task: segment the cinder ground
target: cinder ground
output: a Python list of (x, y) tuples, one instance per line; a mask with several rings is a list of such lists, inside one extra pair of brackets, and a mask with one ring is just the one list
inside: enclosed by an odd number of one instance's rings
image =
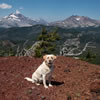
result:
[(37, 86), (34, 84), (25, 80), (24, 81), (24, 77), (31, 77), (32, 74), (41, 63), (42, 63), (43, 59), (36, 58), (22, 57), (1, 57), (0, 60), (0, 100), (100, 100), (100, 66), (90, 64), (86, 62), (80, 60), (76, 60), (72, 58), (70, 58), (59, 56), (61, 57), (57, 57), (57, 58), (54, 64), (55, 64), (55, 67), (53, 75), (52, 80), (53, 87), (51, 87), (47, 89), (44, 88), (42, 84), (39, 86)]

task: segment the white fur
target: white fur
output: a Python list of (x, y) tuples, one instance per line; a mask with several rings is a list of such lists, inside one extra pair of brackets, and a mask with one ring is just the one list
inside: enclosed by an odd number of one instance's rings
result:
[(44, 62), (40, 65), (32, 75), (32, 78), (25, 77), (25, 78), (27, 81), (31, 81), (33, 83), (37, 83), (35, 84), (40, 85), (41, 82), (43, 82), (45, 88), (49, 88), (48, 87), (46, 83), (46, 77), (47, 77), (49, 82), (49, 86), (53, 86), (51, 84), (51, 78), (53, 70), (54, 69), (53, 62), (56, 58), (56, 56), (52, 55), (46, 55), (42, 58), (44, 58)]

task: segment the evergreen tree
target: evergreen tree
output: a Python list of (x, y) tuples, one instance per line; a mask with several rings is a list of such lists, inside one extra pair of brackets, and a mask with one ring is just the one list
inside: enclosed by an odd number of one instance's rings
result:
[(90, 51), (88, 50), (86, 57), (86, 59), (91, 59), (92, 56)]
[(85, 58), (87, 59), (85, 60), (91, 61), (95, 59), (96, 57), (96, 53), (95, 55), (92, 51), (88, 50), (88, 51)]
[(42, 28), (42, 33), (39, 35), (38, 40), (39, 41), (41, 41), (40, 46), (38, 46), (35, 50), (35, 55), (38, 57), (40, 57), (44, 55), (45, 54), (47, 54), (54, 53), (54, 52), (56, 48), (56, 41), (60, 39), (60, 37), (57, 33), (57, 29), (52, 32), (48, 33), (45, 27)]

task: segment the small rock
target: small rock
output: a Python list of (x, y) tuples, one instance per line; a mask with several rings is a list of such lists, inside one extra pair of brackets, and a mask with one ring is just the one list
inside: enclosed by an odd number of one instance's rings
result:
[(40, 95), (40, 93), (38, 93), (35, 95)]
[(32, 87), (32, 90), (36, 88), (34, 87)]
[(58, 68), (61, 68), (61, 66), (58, 66)]
[(32, 89), (29, 89), (27, 92), (27, 94), (32, 94)]
[(45, 96), (41, 96), (41, 100), (45, 100), (47, 98)]
[(72, 100), (71, 96), (69, 96), (68, 95), (67, 100)]
[(71, 72), (70, 69), (65, 69), (64, 72)]

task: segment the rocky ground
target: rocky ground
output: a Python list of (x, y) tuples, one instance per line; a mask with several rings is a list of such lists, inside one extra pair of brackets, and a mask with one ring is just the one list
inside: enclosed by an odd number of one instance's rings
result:
[(49, 87), (48, 89), (45, 89), (42, 84), (39, 86), (37, 86), (34, 84), (23, 79), (27, 76), (30, 77), (31, 77), (32, 74), (41, 63), (42, 63), (43, 59), (36, 58), (22, 57), (1, 57), (0, 60), (0, 100), (100, 100), (100, 66), (94, 65), (80, 60), (76, 60), (72, 58), (62, 57), (57, 57), (57, 58), (54, 64), (55, 64), (55, 67), (54, 72), (52, 77), (52, 81), (53, 87)]

